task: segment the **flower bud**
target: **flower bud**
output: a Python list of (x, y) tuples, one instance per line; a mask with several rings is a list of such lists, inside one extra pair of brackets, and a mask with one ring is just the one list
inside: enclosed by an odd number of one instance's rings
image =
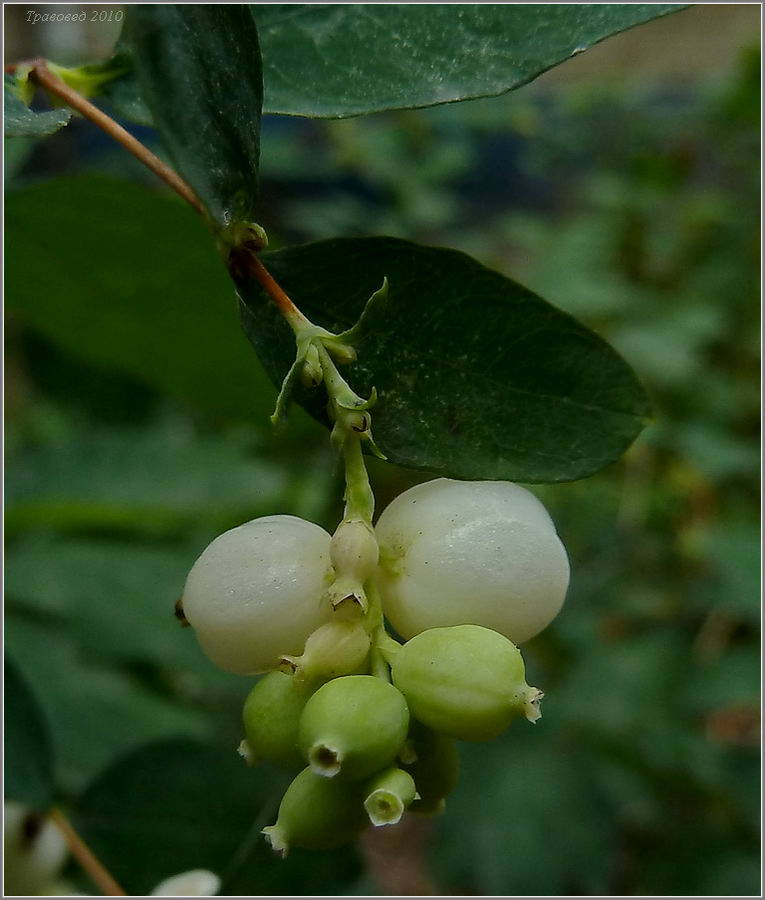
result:
[(260, 761), (267, 761), (286, 769), (298, 769), (304, 767), (304, 760), (298, 747), (298, 730), (300, 718), (311, 693), (310, 689), (283, 672), (272, 672), (260, 679), (250, 692), (244, 704), (243, 716), (248, 754), (247, 760), (251, 764)]
[(343, 520), (330, 541), (330, 559), (335, 572), (335, 580), (329, 589), (328, 594), (332, 606), (336, 608), (345, 601), (355, 601), (365, 611), (368, 607), (363, 585), (373, 573), (378, 563), (378, 548), (373, 529), (362, 520)]
[(367, 797), (364, 801), (364, 806), (371, 822), (374, 826), (393, 825), (399, 822), (405, 810), (412, 804), (417, 794), (414, 780), (409, 773), (398, 768), (390, 768), (373, 778), (366, 786)]
[(351, 841), (367, 824), (363, 801), (362, 785), (321, 777), (306, 767), (289, 785), (280, 805), (276, 824), (262, 829), (273, 849), (284, 857), (292, 847), (308, 849), (330, 849)]
[(319, 386), (323, 380), (323, 372), (317, 347), (311, 343), (306, 354), (300, 374), (301, 381), (305, 387), (311, 388)]
[(338, 340), (330, 338), (324, 341), (324, 346), (337, 363), (342, 364), (354, 362), (357, 358), (357, 352), (351, 345)]
[(407, 762), (402, 760), (403, 767), (412, 775), (416, 785), (418, 795), (411, 807), (412, 812), (430, 815), (442, 812), (445, 804), (445, 799), (457, 785), (459, 772), (459, 757), (455, 741), (446, 735), (438, 734), (420, 723), (413, 721), (410, 733), (410, 743), (413, 759)]
[(403, 696), (395, 687), (379, 678), (367, 675), (352, 675), (335, 679), (320, 687), (306, 704), (299, 726), (299, 741), (301, 749), (311, 768), (316, 773), (330, 778), (337, 776), (344, 780), (363, 779), (389, 765), (400, 750), (406, 738), (409, 721), (409, 713)]
[(281, 667), (283, 671), (294, 673), (293, 678), (299, 683), (326, 681), (339, 676), (359, 673), (369, 652), (370, 638), (360, 621), (352, 622), (338, 621), (323, 625), (309, 636), (302, 656), (282, 656)]
[(504, 636), (480, 626), (462, 625), (424, 631), (407, 642), (392, 660), (392, 681), (404, 695), (413, 716), (436, 732), (467, 741), (489, 740), (499, 735), (516, 715), (523, 714), (532, 722), (539, 718), (538, 702), (542, 696), (541, 691), (526, 684), (524, 663), (519, 649)]

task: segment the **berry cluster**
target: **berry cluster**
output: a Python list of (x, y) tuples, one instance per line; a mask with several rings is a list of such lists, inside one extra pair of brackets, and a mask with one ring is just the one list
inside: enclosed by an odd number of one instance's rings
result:
[[(456, 740), (492, 740), (518, 715), (536, 721), (542, 692), (526, 684), (523, 659), (516, 645), (538, 634), (559, 613), (570, 577), (567, 556), (545, 507), (527, 490), (508, 482), (461, 482), (438, 478), (403, 493), (386, 508), (374, 529), (363, 516), (347, 515), (333, 536), (312, 523), (286, 515), (259, 518), (222, 534), (202, 553), (189, 574), (182, 599), (183, 611), (208, 656), (223, 669), (240, 674), (266, 674), (253, 688), (244, 705), (245, 738), (239, 751), (252, 763), (264, 761), (299, 772), (283, 796), (276, 823), (264, 830), (274, 849), (285, 854), (290, 847), (326, 849), (348, 842), (366, 826), (396, 824), (405, 811), (438, 813), (457, 780)], [(385, 631), (385, 618), (405, 642), (401, 644)]]

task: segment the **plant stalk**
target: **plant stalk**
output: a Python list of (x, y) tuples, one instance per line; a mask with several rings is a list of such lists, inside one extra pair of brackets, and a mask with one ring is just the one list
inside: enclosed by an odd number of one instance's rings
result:
[[(184, 199), (199, 215), (206, 216), (204, 206), (188, 184), (173, 170), (114, 120), (79, 93), (66, 84), (49, 70), (44, 59), (36, 59), (24, 64), (30, 65), (30, 78), (63, 101), (112, 137)], [(257, 280), (272, 299), (282, 313), (292, 324), (308, 321), (259, 260), (251, 254), (248, 268), (251, 275)], [(14, 73), (21, 63), (4, 65), (5, 72)]]
[(72, 854), (82, 868), (91, 878), (105, 896), (127, 896), (127, 894), (97, 858), (80, 836), (63, 812), (55, 806), (51, 812), (50, 817), (62, 833)]
[(174, 190), (200, 214), (205, 216), (205, 210), (200, 200), (184, 180), (153, 153), (119, 124), (80, 94), (71, 88), (49, 70), (45, 61), (36, 61), (31, 70), (30, 78), (50, 92), (63, 100), (70, 106), (107, 133), (138, 159)]

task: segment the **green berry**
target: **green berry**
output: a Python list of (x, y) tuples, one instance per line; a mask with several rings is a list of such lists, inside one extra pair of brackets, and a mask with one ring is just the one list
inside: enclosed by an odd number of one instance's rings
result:
[(343, 845), (353, 839), (368, 823), (363, 804), (363, 792), (361, 784), (324, 778), (307, 768), (298, 774), (289, 786), (282, 800), (275, 825), (262, 829), (274, 850), (284, 856), (293, 847), (307, 849), (329, 849)]
[(480, 626), (461, 625), (424, 631), (406, 643), (392, 659), (392, 681), (404, 695), (413, 716), (436, 732), (467, 741), (487, 740), (498, 736), (518, 714), (523, 714), (532, 722), (539, 717), (538, 702), (543, 694), (526, 684), (524, 663), (519, 649), (504, 636)]
[(352, 675), (335, 679), (320, 687), (306, 704), (299, 726), (299, 742), (303, 753), (313, 771), (320, 775), (352, 780), (365, 778), (391, 764), (405, 741), (409, 723), (409, 713), (403, 696), (393, 685), (376, 677), (367, 675)]
[(417, 788), (418, 797), (411, 806), (412, 812), (430, 815), (442, 812), (445, 804), (445, 799), (457, 785), (459, 773), (459, 756), (454, 739), (435, 732), (418, 722), (413, 721), (410, 731), (410, 746), (411, 756), (403, 766), (413, 777)]
[(415, 799), (417, 792), (414, 780), (409, 773), (401, 769), (393, 767), (386, 770), (374, 777), (366, 786), (366, 797), (364, 801), (364, 807), (372, 824), (376, 826), (391, 825), (398, 823), (404, 812), (412, 803)]
[(298, 730), (300, 718), (311, 693), (309, 688), (300, 684), (291, 676), (281, 672), (272, 672), (260, 679), (250, 692), (244, 704), (243, 715), (247, 746), (253, 762), (264, 760), (286, 769), (300, 769), (305, 763), (298, 747)]
[(337, 621), (323, 625), (309, 636), (303, 654), (299, 656), (283, 656), (281, 664), (284, 671), (294, 672), (294, 677), (298, 682), (325, 681), (345, 675), (361, 673), (369, 652), (370, 638), (360, 621)]

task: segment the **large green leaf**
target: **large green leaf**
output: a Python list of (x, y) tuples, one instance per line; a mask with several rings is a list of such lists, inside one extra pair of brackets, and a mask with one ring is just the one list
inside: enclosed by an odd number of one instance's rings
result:
[(459, 893), (493, 896), (547, 896), (608, 894), (617, 833), (592, 774), (596, 763), (575, 744), (562, 741), (555, 733), (548, 733), (544, 717), (533, 731), (524, 721), (515, 722), (500, 740), (470, 746), (463, 756), (460, 782), (452, 796), (448, 798), (446, 813), (434, 823), (436, 831), (432, 845), (432, 857), (436, 870), (446, 884), (461, 886)]
[(13, 662), (6, 657), (4, 662), (5, 738), (4, 781), (4, 797), (9, 800), (16, 800), (32, 808), (44, 810), (51, 804), (53, 790), (53, 766), (51, 745), (47, 722), (34, 694)]
[(4, 74), (4, 137), (38, 137), (52, 134), (68, 123), (71, 113), (65, 109), (58, 109), (39, 112), (31, 110), (19, 96), (15, 88), (14, 78)]
[(248, 518), (273, 512), (284, 501), (288, 484), (286, 471), (274, 464), (248, 458), (244, 452), (225, 440), (182, 434), (168, 427), (153, 429), (120, 429), (85, 432), (72, 439), (24, 450), (9, 459), (6, 493), (6, 527), (12, 532), (42, 527), (48, 529), (104, 528), (153, 535), (193, 528), (219, 531)]
[[(55, 751), (56, 783), (67, 791), (78, 790), (118, 753), (128, 751), (148, 741), (173, 736), (208, 737), (212, 731), (210, 719), (201, 711), (151, 687), (133, 671), (106, 664), (63, 632), (56, 620), (15, 611), (5, 613), (5, 632), (6, 646), (35, 694), (50, 725)], [(169, 621), (166, 629), (180, 641), (184, 637), (173, 621)], [(105, 595), (101, 601), (106, 605), (113, 601)]]
[(219, 4), (181, 5), (139, 4), (128, 8), (126, 31), (143, 96), (161, 136), (179, 170), (203, 202), (213, 220), (222, 228), (231, 222), (253, 220), (257, 191), (263, 82), (257, 31), (247, 6)]
[[(371, 310), (358, 346), (360, 360), (346, 371), (352, 386), (364, 397), (376, 386), (380, 398), (373, 411), (373, 430), (380, 447), (392, 462), (457, 478), (555, 482), (586, 477), (618, 458), (642, 427), (649, 410), (645, 395), (629, 366), (597, 335), (526, 289), (459, 252), (425, 247), (393, 238), (335, 239), (264, 254), (263, 260), (293, 300), (314, 321), (333, 330), (343, 330), (355, 323), (367, 299), (387, 276), (390, 284), (388, 299)], [(281, 381), (294, 357), (293, 335), (257, 284), (250, 281), (241, 287), (244, 327), (272, 378)], [(325, 421), (323, 392), (301, 390), (297, 397), (313, 415)]]
[(222, 877), (221, 895), (247, 896), (333, 894), (349, 884), (358, 872), (358, 861), (351, 850), (322, 853), (291, 852), (286, 861), (275, 857), (259, 830), (275, 820), (279, 797), (289, 779), (270, 771), (248, 768), (235, 751), (187, 741), (169, 741), (144, 747), (112, 764), (84, 793), (73, 812), (73, 819), (86, 841), (130, 894), (146, 895), (158, 881), (183, 870), (208, 868)]
[(392, 109), (419, 107), (500, 94), (517, 87), (611, 35), (683, 7), (678, 5), (620, 4), (411, 4), (277, 4), (252, 6), (261, 36), (266, 91), (265, 112), (322, 117), (342, 117)]
[(208, 679), (212, 668), (198, 648), (195, 636), (188, 630), (182, 630), (174, 617), (174, 603), (181, 593), (186, 575), (193, 561), (193, 553), (119, 541), (76, 539), (31, 539), (6, 548), (5, 600), (12, 608), (44, 617), (54, 628), (70, 635), (85, 649), (121, 663), (146, 663), (164, 670), (198, 670)]
[[(339, 118), (393, 109), (414, 108), (501, 94), (528, 83), (543, 72), (616, 33), (686, 7), (682, 5), (619, 4), (439, 4), (432, 5), (383, 4), (266, 4), (252, 6), (263, 52), (264, 113)], [(134, 76), (129, 74), (105, 86), (110, 99), (129, 118), (148, 124), (151, 116), (142, 101)]]
[(222, 414), (266, 421), (273, 401), (273, 390), (237, 328), (233, 292), (204, 227), (180, 202), (121, 180), (94, 177), (78, 177), (52, 181), (11, 194), (6, 198), (6, 301), (8, 310), (60, 347), (105, 369), (121, 371), (195, 406)]

